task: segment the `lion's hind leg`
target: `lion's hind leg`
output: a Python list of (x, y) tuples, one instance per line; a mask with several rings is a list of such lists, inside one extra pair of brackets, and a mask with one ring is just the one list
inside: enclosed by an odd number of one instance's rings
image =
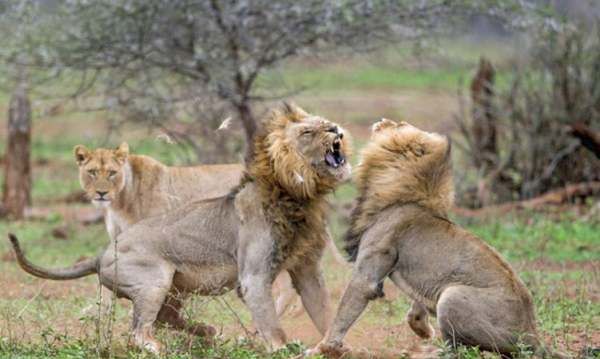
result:
[(424, 339), (429, 339), (435, 336), (435, 332), (429, 321), (429, 313), (424, 304), (420, 302), (418, 296), (411, 295), (414, 291), (405, 281), (400, 272), (395, 271), (390, 274), (390, 278), (398, 288), (414, 300), (410, 310), (407, 314), (407, 322), (415, 334)]
[(153, 336), (153, 325), (166, 299), (172, 284), (172, 280), (174, 272), (168, 264), (147, 261), (131, 260), (123, 255), (119, 262), (119, 270), (117, 274), (113, 267), (106, 267), (101, 270), (101, 275), (106, 282), (112, 283), (121, 295), (130, 299), (133, 303), (133, 318), (132, 327), (134, 344), (138, 347), (159, 354), (162, 346)]
[(424, 339), (428, 339), (433, 337), (435, 333), (433, 328), (428, 320), (429, 316), (427, 311), (423, 304), (417, 301), (414, 301), (410, 310), (407, 315), (407, 321), (410, 327), (416, 335)]
[(141, 289), (141, 293), (133, 298), (133, 339), (136, 346), (150, 351), (157, 354), (161, 352), (162, 346), (154, 337), (153, 332), (153, 325), (169, 290), (164, 288), (153, 286), (153, 287)]
[(173, 329), (181, 331), (185, 331), (192, 335), (198, 335), (196, 336), (211, 338), (216, 334), (216, 330), (211, 326), (200, 324), (190, 324), (185, 321), (181, 314), (181, 309), (187, 293), (182, 293), (175, 288), (169, 292), (169, 293), (157, 316), (157, 324), (162, 325), (166, 324)]
[(505, 355), (509, 355), (517, 349), (517, 344), (521, 336), (531, 334), (523, 332), (528, 325), (524, 320), (526, 310), (519, 299), (502, 293), (496, 288), (477, 288), (460, 285), (447, 288), (443, 291), (438, 301), (436, 309), (439, 324), (444, 340), (453, 347), (461, 344), (471, 346), (477, 346), (484, 350), (495, 352)]

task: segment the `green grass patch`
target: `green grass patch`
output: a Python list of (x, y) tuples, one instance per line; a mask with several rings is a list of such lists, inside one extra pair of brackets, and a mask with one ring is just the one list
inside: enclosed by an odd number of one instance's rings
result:
[(522, 260), (533, 260), (546, 259), (558, 262), (600, 260), (600, 242), (598, 242), (598, 233), (600, 233), (600, 226), (595, 223), (583, 221), (576, 219), (567, 219), (556, 221), (537, 215), (524, 213), (525, 220), (502, 220), (489, 223), (467, 225), (467, 227), (481, 238), (500, 251), (504, 256), (513, 261)]
[(421, 70), (411, 70), (399, 68), (368, 65), (364, 67), (354, 68), (346, 68), (341, 66), (330, 68), (311, 68), (309, 72), (304, 68), (289, 68), (280, 73), (269, 73), (259, 80), (259, 88), (268, 88), (279, 80), (289, 88), (305, 88), (312, 92), (323, 92), (365, 90), (373, 90), (412, 89), (416, 90), (429, 89), (438, 89), (451, 90), (457, 88), (462, 78), (466, 78), (469, 69), (443, 69)]
[[(9, 251), (9, 243), (5, 234), (11, 232), (16, 234), (28, 256), (38, 264), (43, 265), (70, 265), (83, 256), (92, 256), (97, 254), (99, 250), (108, 244), (108, 235), (103, 224), (84, 226), (73, 226), (68, 228), (69, 237), (63, 241), (52, 237), (51, 233), (53, 229), (63, 224), (61, 217), (57, 216), (44, 221), (10, 222), (0, 221), (0, 233), (2, 237), (0, 241), (0, 253)], [(13, 268), (17, 271), (16, 264)]]
[(496, 76), (496, 84), (501, 87), (506, 86), (508, 78), (506, 71), (506, 64), (513, 55), (511, 48), (506, 42), (497, 41), (481, 42), (474, 42), (463, 39), (442, 39), (430, 48), (418, 50), (409, 44), (385, 47), (374, 52), (347, 57), (320, 59), (302, 59), (286, 63), (280, 68), (267, 71), (258, 79), (257, 86), (258, 92), (276, 89), (285, 90), (305, 89), (313, 93), (381, 90), (379, 91), (402, 90), (434, 90), (454, 91), (472, 76), (478, 65), (479, 57), (483, 55), (493, 59), (498, 69)]

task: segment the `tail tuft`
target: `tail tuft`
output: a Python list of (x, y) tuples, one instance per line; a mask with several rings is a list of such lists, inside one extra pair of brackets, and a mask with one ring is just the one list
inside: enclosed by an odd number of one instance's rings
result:
[(12, 233), (8, 233), (8, 236), (11, 243), (13, 247), (21, 249), (20, 248), (19, 242), (16, 236)]

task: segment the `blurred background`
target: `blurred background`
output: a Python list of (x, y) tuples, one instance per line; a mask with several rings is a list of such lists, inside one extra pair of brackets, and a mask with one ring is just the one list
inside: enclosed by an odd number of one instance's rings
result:
[[(368, 139), (371, 124), (382, 117), (407, 121), (421, 128), (446, 134), (452, 138), (456, 201), (452, 217), (499, 250), (518, 271), (535, 297), (541, 334), (552, 347), (583, 357), (598, 357), (600, 345), (600, 73), (600, 4), (594, 0), (364, 1), (122, 0), (18, 1), (0, 0), (0, 132), (2, 196), (0, 233), (17, 232), (34, 262), (49, 266), (67, 265), (97, 252), (109, 243), (101, 215), (83, 196), (72, 151), (74, 146), (113, 147), (127, 140), (133, 153), (149, 155), (169, 165), (242, 162), (248, 138), (252, 137), (266, 111), (286, 100), (343, 125), (352, 135), (356, 154)], [(95, 278), (63, 283), (37, 280), (19, 270), (6, 240), (0, 243), (0, 357), (138, 357), (146, 354), (127, 350), (129, 302), (118, 302), (113, 343), (109, 352), (99, 350), (97, 315), (98, 284)], [(303, 341), (278, 354), (268, 354), (254, 342), (235, 340), (249, 323), (249, 314), (233, 293), (219, 298), (191, 298), (186, 307), (190, 318), (218, 325), (225, 336), (214, 349), (177, 333), (159, 332), (171, 356), (227, 358), (288, 357), (320, 339), (305, 313), (294, 311), (283, 319), (290, 337)], [(396, 288), (386, 286), (386, 297), (372, 303), (347, 340), (368, 357), (427, 357), (440, 342), (423, 345), (403, 321), (409, 302)], [(339, 248), (356, 192), (350, 183), (333, 193), (331, 226)], [(325, 268), (334, 303), (339, 300), (350, 271), (326, 255)], [(477, 349), (463, 349), (461, 357), (482, 357)]]

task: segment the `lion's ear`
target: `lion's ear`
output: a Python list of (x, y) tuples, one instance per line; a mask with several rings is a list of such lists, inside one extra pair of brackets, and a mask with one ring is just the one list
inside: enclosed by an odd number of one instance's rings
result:
[(125, 162), (129, 154), (129, 147), (127, 143), (123, 141), (116, 149), (114, 153), (117, 160), (121, 162)]
[(393, 121), (385, 118), (382, 118), (382, 119), (372, 125), (371, 129), (372, 133), (375, 133), (392, 126), (397, 126), (396, 122)]
[(90, 150), (88, 149), (83, 145), (76, 145), (73, 150), (76, 161), (76, 163), (80, 166), (84, 163), (86, 162), (90, 155)]
[(283, 102), (282, 111), (286, 117), (287, 118), (293, 121), (298, 121), (304, 118), (309, 116), (309, 114), (301, 108), (293, 103)]

